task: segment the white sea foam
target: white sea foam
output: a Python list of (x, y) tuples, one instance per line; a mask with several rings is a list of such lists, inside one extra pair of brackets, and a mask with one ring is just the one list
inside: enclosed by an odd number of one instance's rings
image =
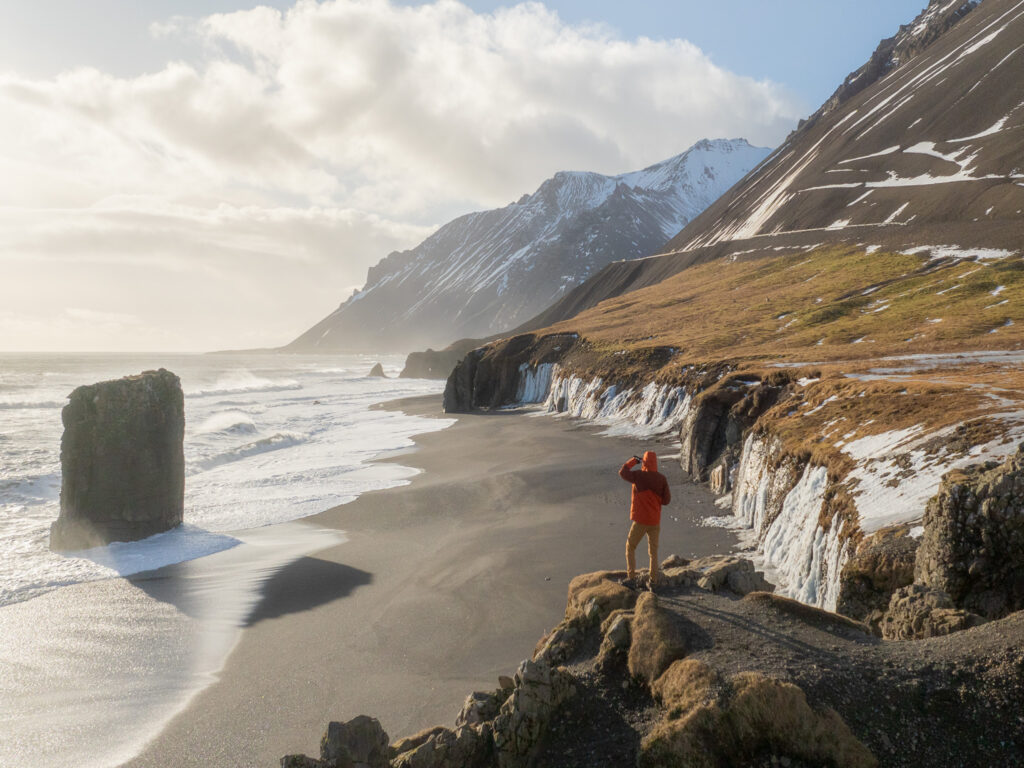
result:
[[(244, 357), (197, 356), (155, 359), (89, 356), (76, 357), (4, 356), (1, 401), (7, 405), (0, 444), (0, 606), (30, 598), (63, 585), (108, 578), (121, 572), (110, 563), (138, 562), (138, 570), (205, 555), (228, 545), (234, 532), (307, 516), (353, 499), (365, 491), (406, 483), (414, 470), (390, 464), (366, 464), (378, 453), (408, 448), (414, 433), (442, 428), (451, 421), (418, 418), (391, 411), (369, 409), (371, 404), (398, 397), (439, 392), (443, 383), (404, 379), (367, 379), (365, 375), (374, 361), (362, 356), (319, 358), (266, 356)], [(59, 513), (61, 408), (74, 387), (162, 366), (180, 375), (186, 394), (186, 526), (160, 539), (114, 546), (106, 555), (71, 556), (52, 553), (48, 546), (49, 526)], [(382, 358), (386, 371), (399, 369), (401, 358)]]

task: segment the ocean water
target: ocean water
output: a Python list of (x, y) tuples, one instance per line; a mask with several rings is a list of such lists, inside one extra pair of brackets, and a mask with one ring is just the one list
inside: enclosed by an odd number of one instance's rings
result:
[[(27, 599), (68, 584), (126, 575), (216, 552), (238, 543), (231, 533), (308, 516), (354, 499), (359, 493), (402, 483), (412, 471), (395, 465), (365, 464), (373, 456), (411, 446), (410, 435), (444, 427), (448, 422), (368, 409), (372, 404), (406, 396), (441, 392), (443, 384), (435, 381), (370, 378), (366, 375), (377, 359), (364, 356), (218, 356), (0, 355), (0, 606)], [(59, 513), (61, 410), (74, 387), (163, 366), (180, 376), (185, 394), (186, 423), (185, 446), (186, 472), (185, 525), (180, 529), (138, 543), (120, 544), (67, 556), (48, 551), (49, 526)], [(388, 375), (395, 376), (404, 362), (400, 357), (380, 358)]]
[[(452, 422), (369, 408), (373, 404), (401, 397), (441, 392), (441, 381), (370, 379), (366, 374), (378, 358), (392, 377), (404, 362), (398, 357), (15, 355), (0, 355), (0, 766), (73, 764), (89, 768), (115, 767), (139, 752), (196, 695), (215, 680), (259, 597), (262, 584), (288, 562), (344, 542), (344, 532), (303, 523), (300, 519), (354, 499), (363, 492), (405, 484), (415, 471), (392, 463), (367, 463), (373, 458), (409, 450), (413, 435), (444, 428)], [(146, 540), (58, 555), (48, 549), (49, 526), (59, 513), (61, 410), (74, 387), (162, 366), (180, 375), (185, 393), (186, 525)], [(172, 564), (157, 580), (142, 572)]]

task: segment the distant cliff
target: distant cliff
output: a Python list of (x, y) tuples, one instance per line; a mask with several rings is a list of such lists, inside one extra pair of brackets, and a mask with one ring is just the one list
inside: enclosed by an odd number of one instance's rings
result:
[(769, 150), (738, 140), (701, 141), (682, 154), (642, 170), (613, 177), (584, 172), (561, 172), (544, 182), (537, 191), (504, 208), (469, 214), (448, 223), (411, 251), (394, 252), (370, 269), (365, 287), (284, 349), (297, 352), (373, 351), (442, 348), (456, 339), (485, 337), (511, 329), (532, 318), (613, 261), (650, 255), (767, 156)]

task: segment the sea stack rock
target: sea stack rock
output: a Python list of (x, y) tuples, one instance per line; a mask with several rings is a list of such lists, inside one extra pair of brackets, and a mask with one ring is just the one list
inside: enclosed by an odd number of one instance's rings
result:
[(380, 362), (377, 362), (373, 367), (368, 375), (371, 377), (386, 378), (387, 377)]
[(117, 541), (134, 541), (172, 528), (182, 523), (184, 492), (184, 401), (179, 377), (164, 369), (76, 388), (62, 412), (64, 431), (61, 444), (62, 481), (59, 518), (51, 527), (50, 547), (55, 550), (81, 549)]

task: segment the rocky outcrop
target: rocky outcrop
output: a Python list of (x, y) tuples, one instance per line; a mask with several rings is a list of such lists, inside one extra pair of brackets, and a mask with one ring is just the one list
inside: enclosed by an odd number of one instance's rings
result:
[(494, 744), (498, 758), (497, 762), (498, 768), (525, 768), (530, 762), (555, 713), (567, 699), (575, 693), (570, 675), (562, 669), (553, 667), (544, 659), (522, 662), (516, 673), (513, 693), (503, 705), (493, 724)]
[(709, 469), (718, 459), (725, 458), (723, 475), (718, 484), (724, 489), (729, 466), (738, 460), (745, 434), (761, 415), (777, 403), (784, 391), (783, 387), (765, 383), (756, 378), (740, 376), (724, 378), (697, 396), (680, 430), (681, 449), (680, 459), (684, 469), (694, 478), (703, 481), (708, 480)]
[(898, 34), (881, 41), (867, 63), (854, 72), (850, 73), (841, 85), (817, 112), (807, 119), (806, 124), (812, 125), (823, 116), (833, 112), (866, 88), (878, 81), (894, 69), (909, 62), (940, 37), (978, 5), (979, 0), (964, 0), (960, 3), (947, 0), (931, 0), (926, 9), (910, 24), (901, 26)]
[(726, 680), (705, 664), (688, 660), (674, 663), (654, 687), (670, 712), (642, 742), (638, 763), (639, 768), (668, 768), (678, 766), (702, 768), (730, 765), (749, 765), (751, 756), (763, 756), (767, 765), (809, 764), (841, 766), (845, 768), (873, 768), (879, 763), (866, 746), (855, 737), (841, 717), (830, 708), (813, 709), (799, 686), (754, 672), (741, 672)]
[[(721, 574), (752, 572), (753, 566), (736, 566), (734, 558), (712, 557), (691, 561), (672, 556), (663, 567), (677, 578), (658, 595), (621, 586), (622, 571), (604, 571), (576, 577), (570, 587), (562, 628), (571, 626), (579, 632), (563, 667), (550, 654), (559, 644), (546, 644), (510, 678), (500, 678), (497, 690), (469, 695), (453, 727), (437, 726), (390, 745), (389, 768), (592, 768), (597, 765), (682, 766), (789, 766), (793, 768), (946, 765), (982, 766), (1011, 764), (1020, 753), (1019, 702), (1024, 694), (1021, 614), (977, 627), (970, 633), (931, 641), (926, 650), (905, 643), (880, 643), (861, 622), (763, 591), (737, 599)], [(378, 765), (384, 737), (371, 718), (360, 718), (362, 737), (346, 736), (350, 724), (330, 728), (319, 759), (291, 755), (281, 763), (288, 768), (330, 768)], [(949, 607), (948, 597), (920, 586), (897, 589), (889, 619), (905, 608), (914, 634), (935, 637), (966, 616), (965, 627), (981, 619)]]
[(909, 535), (909, 526), (898, 526), (878, 531), (862, 540), (841, 571), (837, 612), (876, 625), (888, 607), (893, 594), (897, 590), (913, 583), (915, 562), (919, 541)]
[(455, 342), (442, 350), (434, 350), (429, 348), (421, 352), (412, 352), (407, 357), (405, 365), (398, 378), (447, 379), (460, 361), (473, 350), (483, 345), (486, 340), (466, 339)]
[(413, 748), (395, 754), (390, 764), (392, 768), (483, 768), (492, 764), (493, 746), (493, 736), (489, 722), (475, 726), (468, 725), (458, 726), (453, 730), (446, 728), (431, 729), (430, 736)]
[(374, 718), (361, 715), (347, 722), (331, 722), (321, 739), (319, 760), (302, 755), (289, 755), (280, 760), (281, 768), (389, 768), (389, 753), (388, 738), (379, 721)]
[(985, 622), (984, 618), (968, 611), (955, 608), (949, 595), (942, 591), (917, 584), (913, 584), (894, 591), (887, 610), (879, 623), (881, 636), (889, 640), (913, 640), (941, 636), (980, 625)]
[(370, 377), (383, 378), (387, 378), (387, 377), (380, 362), (377, 362), (372, 368), (368, 375)]
[(475, 409), (492, 409), (515, 403), (524, 366), (536, 366), (556, 362), (569, 352), (578, 341), (576, 333), (550, 334), (538, 337), (533, 334), (520, 335), (471, 351), (456, 366), (447, 380), (443, 401), (445, 413), (469, 412)]
[(924, 519), (924, 532), (915, 563), (915, 582), (947, 593), (955, 606), (993, 619), (1024, 608), (1024, 454), (1024, 448), (1002, 465), (990, 463), (948, 473), (943, 479), (938, 493), (928, 504)]
[(76, 388), (62, 412), (64, 431), (61, 444), (62, 481), (59, 518), (51, 527), (50, 546), (56, 550), (80, 549), (116, 541), (138, 540), (170, 529), (182, 523), (184, 494), (184, 401), (179, 377), (164, 369)]

